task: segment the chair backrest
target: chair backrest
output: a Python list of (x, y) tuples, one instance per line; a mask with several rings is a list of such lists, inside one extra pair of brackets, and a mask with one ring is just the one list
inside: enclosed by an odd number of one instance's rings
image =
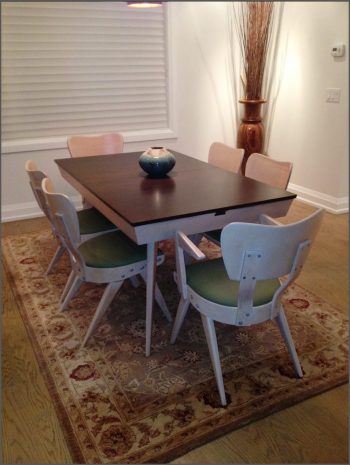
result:
[(42, 180), (42, 189), (49, 207), (52, 213), (55, 228), (66, 248), (74, 255), (76, 255), (76, 250), (81, 241), (78, 216), (75, 208), (67, 195), (54, 192), (54, 187), (51, 180), (47, 177)]
[(278, 161), (259, 153), (254, 153), (249, 156), (246, 165), (245, 172), (245, 176), (281, 189), (286, 190), (291, 174), (293, 165), (289, 162)]
[[(299, 273), (306, 259), (313, 241), (320, 226), (324, 210), (320, 209), (308, 217), (298, 222), (287, 225), (267, 225), (248, 223), (232, 223), (224, 227), (221, 236), (221, 245), (223, 258), (228, 275), (231, 280), (237, 280), (242, 282), (245, 276), (256, 281), (277, 278), (295, 272), (295, 278)], [(296, 264), (297, 270), (292, 268)]]
[(124, 142), (122, 134), (118, 133), (108, 133), (100, 135), (88, 136), (81, 135), (68, 137), (67, 141), (68, 147), (71, 157), (77, 157), (101, 155), (109, 155), (123, 152)]
[(45, 173), (39, 170), (35, 162), (31, 160), (27, 160), (25, 164), (25, 169), (29, 177), (29, 183), (33, 192), (35, 198), (40, 208), (46, 216), (52, 225), (52, 216), (47, 204), (44, 194), (42, 190), (42, 180), (47, 177)]
[(244, 149), (238, 148), (234, 148), (222, 143), (218, 142), (214, 142), (209, 149), (208, 160), (209, 163), (223, 169), (236, 173), (240, 172), (241, 166), (243, 161), (244, 153)]

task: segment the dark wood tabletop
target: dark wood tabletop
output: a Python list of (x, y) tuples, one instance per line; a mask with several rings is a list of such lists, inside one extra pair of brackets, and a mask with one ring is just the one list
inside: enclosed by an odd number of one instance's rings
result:
[(134, 226), (201, 214), (212, 213), (222, 214), (227, 210), (295, 198), (295, 194), (275, 188), (243, 176), (226, 171), (188, 156), (172, 151), (176, 158), (176, 165), (166, 178), (158, 179), (151, 179), (141, 168), (138, 162), (141, 152), (124, 153), (113, 155), (59, 159), (55, 161), (60, 169), (64, 171), (116, 212), (129, 223)]

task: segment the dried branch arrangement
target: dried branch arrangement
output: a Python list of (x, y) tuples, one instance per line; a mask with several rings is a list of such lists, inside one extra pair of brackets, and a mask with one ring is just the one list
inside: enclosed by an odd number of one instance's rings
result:
[(245, 75), (243, 81), (245, 92), (245, 98), (249, 100), (258, 100), (262, 98), (261, 94), (264, 76), (266, 62), (270, 41), (272, 27), (274, 6), (272, 2), (237, 2), (234, 9), (234, 20), (236, 25), (241, 53), (243, 59)]

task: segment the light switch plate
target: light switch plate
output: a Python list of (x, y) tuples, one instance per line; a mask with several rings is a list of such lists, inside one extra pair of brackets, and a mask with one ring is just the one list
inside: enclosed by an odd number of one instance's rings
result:
[(328, 88), (327, 91), (327, 96), (326, 101), (332, 103), (339, 103), (340, 101), (340, 99), (341, 89), (337, 88)]
[(331, 51), (331, 55), (335, 57), (343, 57), (345, 53), (345, 46), (344, 44), (341, 44), (333, 46)]

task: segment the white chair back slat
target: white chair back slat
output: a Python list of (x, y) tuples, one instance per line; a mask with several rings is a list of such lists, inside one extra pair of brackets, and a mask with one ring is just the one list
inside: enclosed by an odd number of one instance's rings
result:
[(29, 183), (39, 207), (43, 212), (52, 224), (52, 218), (51, 213), (48, 208), (46, 200), (42, 190), (42, 180), (46, 177), (46, 174), (39, 170), (35, 162), (31, 160), (27, 160), (25, 165), (25, 169), (29, 177)]
[(42, 189), (42, 181), (47, 177), (46, 174), (39, 170), (35, 162), (31, 160), (27, 160), (25, 164), (25, 169), (29, 177), (29, 183), (39, 207), (43, 212), (49, 221), (52, 231), (53, 235), (58, 239), (59, 243), (58, 247), (54, 255), (49, 264), (45, 274), (49, 274), (60, 259), (65, 250), (65, 247), (61, 240), (56, 228), (52, 213)]
[(229, 278), (233, 280), (241, 280), (245, 261), (249, 256), (249, 250), (261, 255), (256, 261), (254, 269), (255, 279), (260, 280), (277, 278), (290, 273), (300, 244), (307, 240), (313, 241), (320, 226), (324, 210), (320, 209), (309, 217), (291, 225), (280, 226), (240, 223), (231, 223), (224, 228), (221, 235), (221, 243), (223, 258)]
[[(76, 210), (68, 197), (64, 194), (54, 192), (54, 188), (50, 179), (46, 177), (42, 182), (42, 188), (48, 204), (52, 213), (56, 228), (65, 243), (70, 242), (73, 248), (77, 248), (81, 241), (79, 226), (79, 222)], [(58, 216), (62, 216), (63, 222), (57, 220)]]
[(259, 264), (261, 257), (261, 251), (250, 250), (246, 250), (245, 255), (243, 261), (240, 284), (237, 302), (237, 306), (239, 310), (253, 307), (253, 296), (255, 287), (257, 281), (255, 277), (256, 275), (256, 269)]

